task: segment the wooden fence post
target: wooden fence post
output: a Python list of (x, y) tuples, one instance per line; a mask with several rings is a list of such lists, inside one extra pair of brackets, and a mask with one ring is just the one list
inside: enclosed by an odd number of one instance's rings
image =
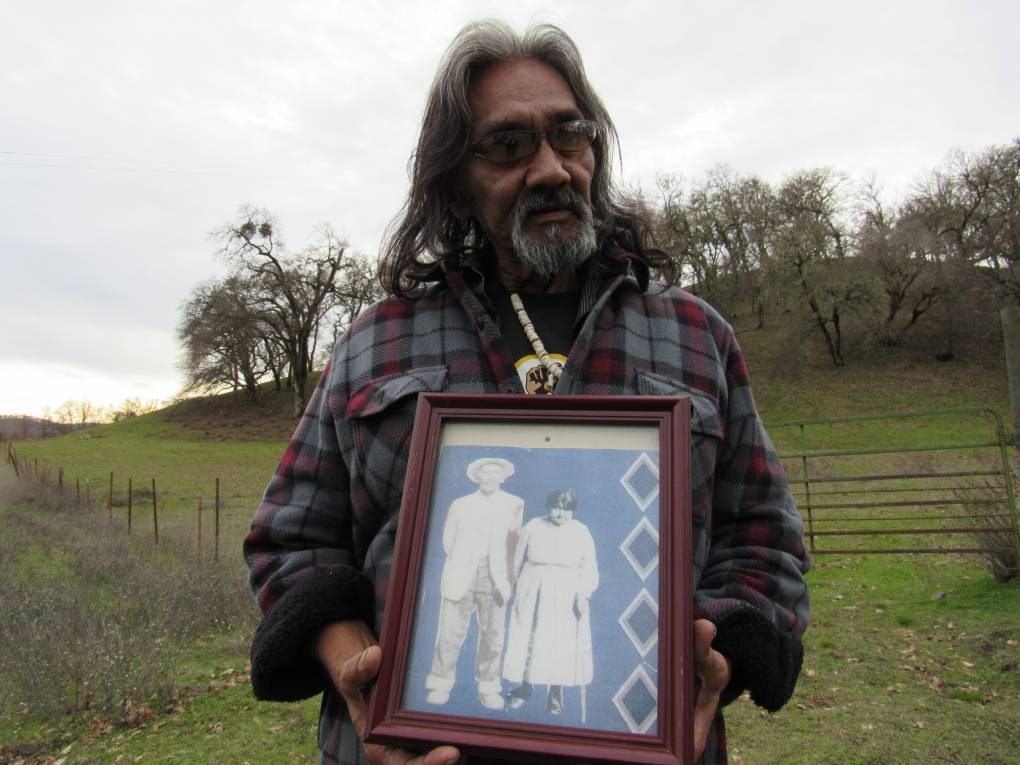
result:
[(197, 552), (199, 557), (201, 557), (202, 547), (202, 511), (203, 513), (202, 497), (198, 497), (197, 531)]
[(128, 494), (127, 531), (129, 535), (131, 534), (132, 524), (132, 515), (133, 495), (132, 478), (129, 477), (128, 490)]
[(85, 488), (86, 490), (86, 507), (91, 510), (90, 484), (90, 479), (86, 478)]
[(220, 480), (217, 476), (215, 483), (215, 513), (214, 536), (214, 559), (218, 561), (218, 553), (220, 530), (220, 511), (221, 507)]
[(1000, 316), (1006, 363), (1007, 378), (1010, 394), (1013, 419), (1013, 443), (1018, 444), (1017, 440), (1020, 435), (1020, 307), (1014, 306), (1008, 306), (1000, 310)]
[(111, 470), (109, 480), (108, 503), (108, 516), (112, 521), (112, 504), (113, 494), (114, 474)]
[(159, 539), (157, 508), (156, 483), (154, 477), (152, 480), (152, 495), (153, 517), (154, 539), (154, 543), (158, 545)]
[(79, 507), (81, 502), (81, 497), (80, 478), (76, 478), (76, 503)]

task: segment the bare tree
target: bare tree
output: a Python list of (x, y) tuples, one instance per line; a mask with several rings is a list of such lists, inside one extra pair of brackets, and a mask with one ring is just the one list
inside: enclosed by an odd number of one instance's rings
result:
[(976, 261), (988, 267), (987, 273), (994, 279), (1014, 303), (1020, 304), (1020, 138), (1007, 146), (995, 146), (969, 159), (957, 180), (969, 194), (980, 198), (973, 228), (973, 245), (971, 250)]
[(774, 225), (775, 209), (775, 195), (767, 183), (753, 176), (739, 176), (725, 166), (710, 171), (706, 180), (706, 192), (707, 210), (713, 221), (715, 237), (726, 252), (733, 294), (732, 302), (739, 305), (741, 297), (748, 298), (759, 329), (765, 325), (765, 280), (771, 265), (771, 231)]
[(987, 273), (1014, 302), (1020, 303), (1020, 138), (1009, 145), (995, 146), (976, 154), (957, 152), (951, 155), (944, 166), (933, 172), (915, 191), (908, 203), (911, 209), (943, 246), (948, 256), (963, 262), (985, 267)]
[(263, 345), (266, 350), (274, 346), (281, 350), (287, 364), (289, 381), (294, 391), (294, 415), (299, 416), (307, 403), (307, 380), (315, 358), (320, 332), (327, 326), (344, 327), (377, 292), (375, 286), (364, 278), (367, 266), (362, 259), (349, 252), (347, 244), (336, 235), (329, 226), (323, 225), (312, 243), (296, 254), (288, 252), (277, 234), (275, 222), (267, 211), (247, 206), (242, 210), (237, 220), (216, 232), (222, 243), (221, 253), (237, 272), (247, 274), (257, 288), (257, 309), (268, 345)]
[(361, 254), (355, 253), (345, 258), (341, 271), (341, 289), (337, 292), (336, 302), (331, 317), (331, 341), (328, 348), (324, 349), (322, 361), (324, 362), (338, 339), (365, 308), (383, 297), (384, 292), (376, 274), (375, 264)]
[(791, 278), (796, 284), (809, 311), (810, 320), (824, 339), (830, 358), (835, 366), (845, 366), (843, 351), (843, 321), (845, 312), (870, 301), (870, 291), (866, 282), (845, 268), (848, 253), (849, 227), (847, 220), (847, 180), (829, 169), (814, 169), (797, 172), (784, 181), (777, 193), (777, 218), (773, 232), (776, 257), (781, 267), (781, 278)]
[(743, 307), (749, 306), (759, 328), (764, 325), (766, 275), (770, 267), (774, 205), (774, 194), (768, 184), (754, 176), (740, 176), (724, 165), (710, 171), (703, 181), (685, 185), (677, 176), (664, 176), (659, 179), (660, 210), (656, 222), (656, 242), (678, 260), (678, 275), (693, 291), (731, 317), (739, 316)]
[(656, 224), (656, 240), (658, 245), (673, 256), (677, 264), (676, 277), (694, 293), (706, 300), (725, 314), (732, 313), (726, 276), (730, 266), (728, 252), (716, 234), (717, 227), (711, 211), (709, 192), (705, 184), (692, 184), (687, 187), (679, 176), (662, 176), (658, 182), (661, 205)]
[(242, 389), (253, 399), (258, 398), (258, 385), (268, 368), (264, 359), (264, 343), (259, 311), (260, 298), (257, 288), (250, 279), (235, 275), (224, 280), (198, 285), (182, 309), (182, 315), (177, 334), (185, 349), (182, 367), (186, 375), (188, 389), (195, 391), (217, 391), (229, 386), (234, 390)]
[(103, 421), (107, 416), (104, 408), (86, 399), (68, 399), (56, 408), (52, 416), (58, 422), (68, 426), (73, 430), (91, 424)]
[(111, 417), (114, 422), (118, 422), (158, 410), (163, 404), (155, 399), (142, 399), (138, 397), (131, 397), (124, 400), (112, 413)]
[(937, 237), (933, 236), (922, 219), (907, 206), (893, 212), (883, 203), (875, 185), (871, 182), (861, 195), (861, 211), (857, 234), (857, 252), (877, 277), (886, 302), (878, 329), (879, 343), (888, 346), (898, 346), (907, 332), (941, 300), (949, 286), (942, 277), (945, 271), (939, 267), (943, 259)]

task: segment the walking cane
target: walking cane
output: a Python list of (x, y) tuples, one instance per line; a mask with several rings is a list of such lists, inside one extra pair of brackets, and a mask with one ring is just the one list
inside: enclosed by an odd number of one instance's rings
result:
[(575, 668), (576, 676), (579, 681), (580, 690), (581, 720), (582, 724), (586, 724), (586, 685), (582, 676), (581, 659), (581, 617), (579, 616), (577, 620), (577, 626), (575, 634)]

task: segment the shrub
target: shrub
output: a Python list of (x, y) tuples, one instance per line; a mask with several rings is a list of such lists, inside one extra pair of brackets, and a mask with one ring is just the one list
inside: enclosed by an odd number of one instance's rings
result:
[(235, 568), (197, 557), (170, 540), (156, 547), (149, 539), (131, 538), (106, 524), (102, 512), (63, 512), (75, 504), (54, 489), (21, 482), (17, 502), (1, 509), (4, 532), (0, 541), (0, 602), (4, 603), (0, 629), (0, 707), (21, 708), (51, 719), (91, 707), (113, 714), (156, 693), (173, 691), (175, 660), (195, 637), (241, 629), (251, 632), (255, 622), (254, 603)]
[(973, 537), (979, 547), (984, 551), (976, 554), (978, 563), (1000, 583), (1008, 582), (1020, 574), (1020, 561), (1017, 556), (1017, 545), (1012, 532), (1001, 530), (1010, 526), (1009, 510), (1003, 500), (990, 498), (1001, 494), (1001, 490), (989, 484), (958, 490), (956, 494), (967, 514), (965, 523), (973, 528)]

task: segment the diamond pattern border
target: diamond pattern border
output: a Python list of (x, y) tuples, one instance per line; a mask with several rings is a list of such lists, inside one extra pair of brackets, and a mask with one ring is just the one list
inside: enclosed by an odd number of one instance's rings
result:
[[(639, 664), (612, 698), (613, 703), (630, 730), (634, 733), (646, 733), (655, 722), (657, 718), (657, 687), (643, 667)], [(637, 683), (641, 683), (652, 698), (656, 702), (643, 720), (635, 720), (630, 710), (626, 707), (624, 700)]]
[(620, 545), (619, 549), (643, 582), (658, 567), (659, 555), (657, 550), (652, 559), (643, 565), (637, 558), (630, 549), (633, 543), (640, 537), (642, 533), (647, 534), (653, 539), (658, 551), (659, 534), (652, 524), (648, 521), (647, 517), (642, 516), (640, 520)]
[(629, 624), (629, 620), (642, 605), (649, 607), (657, 618), (659, 613), (657, 603), (647, 590), (642, 588), (618, 619), (620, 626), (641, 656), (645, 657), (655, 646), (658, 640), (658, 630), (653, 631), (649, 637), (642, 639)]
[[(642, 453), (620, 479), (620, 483), (642, 512), (646, 511), (650, 504), (658, 497), (659, 491), (658, 483), (659, 471), (655, 463), (646, 453)], [(646, 496), (641, 496), (637, 490), (632, 486), (631, 481), (642, 468), (651, 471), (656, 480), (654, 487)]]

